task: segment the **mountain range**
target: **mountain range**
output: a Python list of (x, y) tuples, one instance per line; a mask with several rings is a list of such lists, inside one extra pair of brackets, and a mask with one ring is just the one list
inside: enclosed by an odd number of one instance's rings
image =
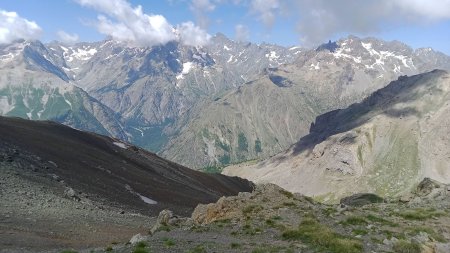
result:
[(191, 47), (172, 42), (161, 46), (147, 47), (131, 47), (126, 44), (109, 39), (99, 42), (67, 45), (57, 42), (43, 44), (38, 41), (19, 41), (0, 47), (0, 114), (35, 119), (51, 119), (76, 128), (111, 136), (137, 145), (160, 154), (164, 157), (187, 166), (198, 169), (210, 166), (220, 166), (254, 159), (266, 158), (284, 150), (308, 133), (309, 125), (319, 115), (328, 111), (346, 107), (365, 98), (373, 92), (402, 75), (412, 75), (435, 69), (450, 69), (450, 57), (428, 48), (414, 50), (399, 42), (388, 42), (370, 38), (361, 39), (353, 36), (324, 44), (313, 51), (293, 46), (289, 48), (266, 44), (256, 44), (233, 41), (218, 33), (206, 47)]

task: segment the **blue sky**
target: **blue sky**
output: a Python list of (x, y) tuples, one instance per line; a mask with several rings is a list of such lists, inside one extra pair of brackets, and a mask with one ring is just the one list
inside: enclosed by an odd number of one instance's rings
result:
[[(157, 1), (129, 0), (109, 0), (112, 2), (127, 3), (132, 9), (141, 4), (143, 14), (153, 15), (158, 14), (163, 16), (171, 26), (176, 26), (184, 22), (191, 21), (211, 35), (220, 32), (231, 38), (236, 38), (236, 25), (244, 26), (244, 39), (255, 43), (268, 42), (286, 46), (299, 45), (313, 46), (323, 41), (333, 40), (352, 34), (359, 36), (373, 36), (388, 40), (399, 40), (414, 47), (431, 47), (450, 55), (450, 1), (446, 0), (436, 1), (404, 0), (378, 0), (347, 0), (330, 2), (325, 0), (308, 1), (304, 0), (192, 0), (165, 0)], [(59, 39), (57, 31), (63, 31), (69, 34), (77, 34), (80, 41), (98, 41), (106, 36), (107, 32), (99, 32), (97, 16), (102, 14), (115, 23), (127, 22), (122, 18), (112, 15), (98, 3), (106, 0), (15, 0), (0, 2), (0, 9), (9, 12), (16, 12), (21, 18), (33, 21), (41, 28), (38, 38), (46, 42)], [(392, 7), (392, 2), (399, 2)], [(18, 32), (10, 31), (12, 35)], [(417, 7), (413, 6), (417, 1)], [(79, 3), (85, 1), (84, 5)], [(348, 11), (354, 9), (353, 13)]]

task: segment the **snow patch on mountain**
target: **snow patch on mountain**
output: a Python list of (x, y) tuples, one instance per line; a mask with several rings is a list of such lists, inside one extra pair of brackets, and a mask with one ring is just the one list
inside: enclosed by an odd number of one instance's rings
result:
[(79, 48), (75, 51), (73, 51), (73, 53), (69, 56), (70, 60), (67, 61), (72, 61), (74, 58), (82, 61), (86, 61), (90, 59), (91, 59), (91, 57), (97, 53), (97, 50), (94, 48), (89, 48), (87, 49), (83, 48)]
[(343, 58), (347, 58), (352, 60), (356, 63), (361, 63), (362, 61), (361, 56), (358, 56), (356, 57), (349, 54), (346, 54), (351, 52), (351, 49), (349, 48), (340, 47), (342, 48), (338, 48), (333, 54), (336, 59)]
[(270, 51), (272, 52), (265, 54), (265, 58), (266, 57), (271, 61), (275, 61), (280, 58), (280, 55), (276, 54), (278, 53), (274, 51)]
[(127, 147), (124, 143), (120, 142), (113, 142), (113, 144), (123, 149), (126, 149)]
[(136, 193), (145, 203), (153, 205), (158, 203), (156, 202), (158, 201), (155, 201), (138, 193)]
[(177, 79), (179, 80), (184, 78), (184, 75), (190, 74), (189, 73), (194, 66), (196, 64), (193, 62), (186, 62), (184, 63), (183, 64), (183, 68), (181, 73), (176, 76), (176, 80)]
[(320, 62), (315, 63), (317, 64), (312, 63), (310, 66), (311, 68), (309, 69), (313, 70), (311, 69), (320, 70), (320, 65), (319, 67)]
[(11, 61), (16, 55), (10, 52), (11, 53), (9, 53), (5, 55), (0, 55), (0, 61), (5, 62)]
[(371, 43), (367, 43), (361, 42), (361, 45), (369, 52), (372, 57), (372, 55), (379, 54), (372, 48), (372, 44)]

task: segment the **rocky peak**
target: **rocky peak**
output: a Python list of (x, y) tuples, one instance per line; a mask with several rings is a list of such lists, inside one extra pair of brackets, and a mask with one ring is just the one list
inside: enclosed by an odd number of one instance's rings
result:
[(339, 44), (338, 46), (337, 42), (332, 42), (330, 39), (328, 43), (325, 43), (319, 46), (316, 50), (316, 51), (320, 51), (327, 50), (330, 52), (335, 52), (338, 47), (339, 49)]

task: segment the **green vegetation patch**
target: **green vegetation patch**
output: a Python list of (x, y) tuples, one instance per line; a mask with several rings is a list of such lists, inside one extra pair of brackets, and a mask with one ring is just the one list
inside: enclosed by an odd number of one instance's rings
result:
[(436, 232), (433, 228), (425, 226), (413, 226), (415, 227), (408, 228), (407, 233), (413, 236), (416, 235), (417, 235), (422, 232), (423, 232), (427, 233), (430, 237), (439, 242), (445, 243), (448, 240), (444, 237), (443, 237), (441, 233)]
[(346, 226), (353, 225), (366, 225), (368, 223), (366, 219), (364, 217), (358, 216), (351, 216), (349, 217), (343, 221), (342, 221), (339, 223)]
[(209, 165), (211, 166), (207, 166), (201, 169), (200, 170), (207, 173), (216, 174), (214, 173), (220, 174), (222, 172), (223, 168), (223, 167), (215, 165)]
[(426, 220), (434, 217), (438, 217), (442, 216), (447, 214), (446, 213), (441, 211), (437, 211), (433, 209), (426, 209), (421, 208), (413, 210), (409, 210), (402, 212), (400, 212), (396, 213), (396, 215), (408, 220)]
[(297, 230), (288, 230), (281, 235), (284, 240), (299, 240), (315, 249), (322, 251), (338, 253), (357, 253), (363, 251), (363, 247), (362, 243), (358, 240), (352, 238), (346, 237), (335, 232), (330, 228), (324, 225), (320, 224), (316, 219), (307, 218), (301, 222)]
[(369, 232), (365, 229), (353, 229), (352, 232), (354, 235), (367, 235), (368, 233)]
[(241, 246), (241, 244), (233, 242), (233, 243), (230, 244), (230, 248), (235, 249), (242, 247)]
[(218, 159), (221, 164), (225, 165), (230, 164), (231, 160), (231, 158), (229, 154), (224, 154), (224, 155), (219, 157)]
[(256, 153), (261, 153), (262, 151), (261, 141), (258, 139), (256, 141), (255, 139), (255, 144), (254, 149)]
[(421, 251), (421, 246), (417, 243), (413, 243), (403, 240), (398, 240), (393, 246), (393, 251), (397, 253), (420, 253)]
[(141, 241), (142, 242), (138, 242), (135, 247), (133, 251), (133, 253), (149, 253), (149, 250), (147, 248), (147, 244), (145, 242)]
[(248, 205), (250, 206), (246, 206), (242, 211), (244, 215), (250, 214), (251, 213), (255, 213), (260, 211), (264, 208), (262, 206), (258, 205)]
[(257, 233), (261, 233), (262, 231), (261, 229), (257, 227), (252, 227), (248, 222), (247, 224), (243, 226), (243, 233), (247, 235), (256, 235)]
[(376, 216), (372, 214), (370, 214), (366, 216), (366, 218), (367, 220), (375, 223), (379, 223), (383, 225), (387, 225), (392, 227), (396, 227), (399, 225), (393, 222), (380, 217)]
[(288, 198), (293, 198), (294, 196), (294, 194), (290, 192), (285, 190), (282, 190), (279, 192)]
[(239, 151), (243, 151), (248, 152), (248, 142), (244, 134), (244, 132), (243, 134), (242, 132), (238, 134), (238, 149)]
[(198, 245), (188, 251), (188, 253), (206, 253), (207, 251), (203, 245)]
[(170, 238), (163, 238), (164, 245), (167, 247), (171, 247), (175, 245), (176, 244), (174, 240)]

